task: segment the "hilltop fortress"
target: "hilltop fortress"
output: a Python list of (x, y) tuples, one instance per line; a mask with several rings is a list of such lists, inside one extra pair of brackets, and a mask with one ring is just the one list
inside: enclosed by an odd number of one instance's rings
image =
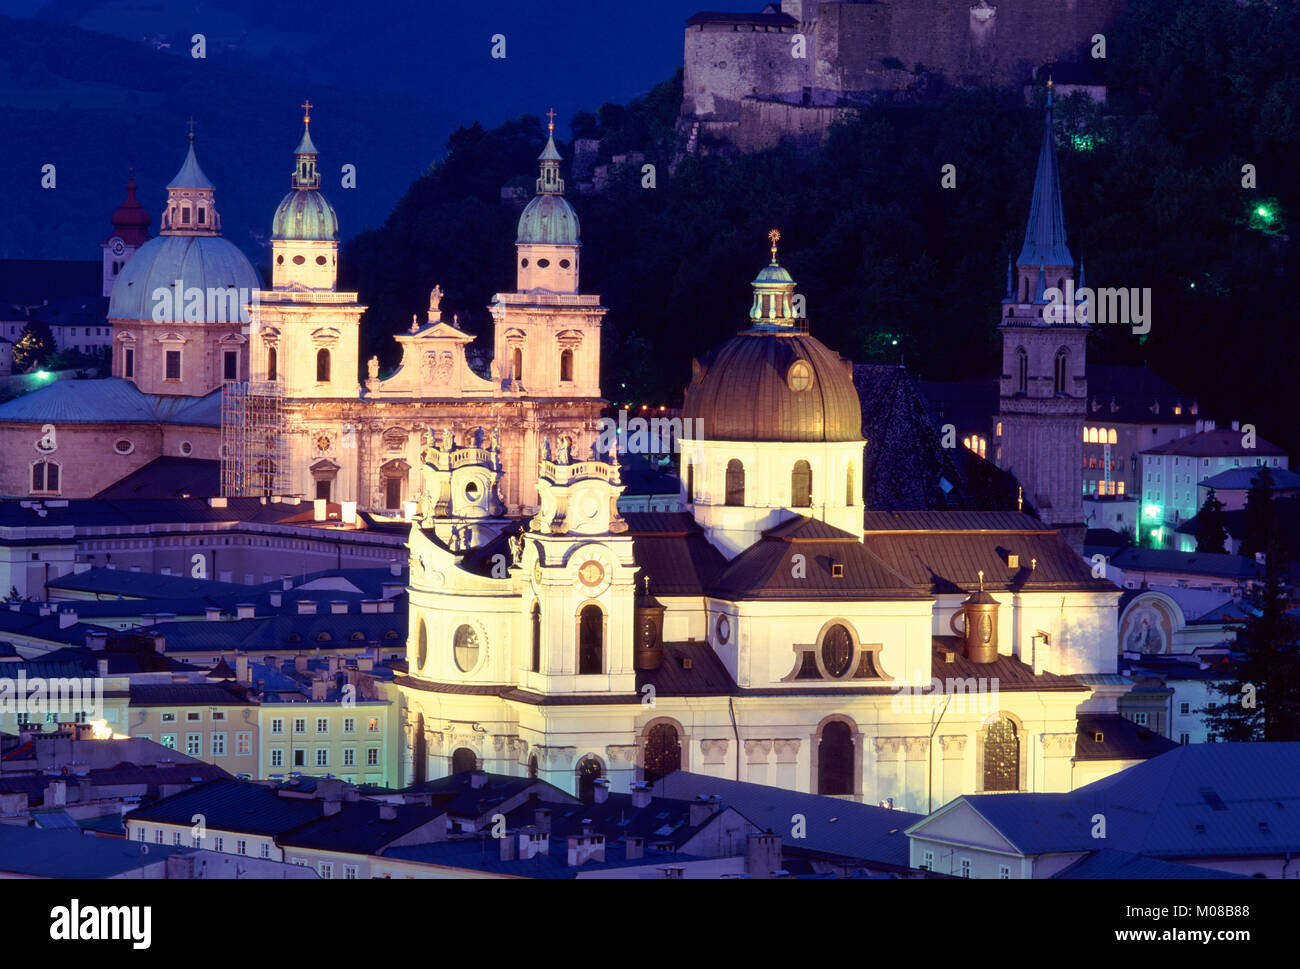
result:
[(746, 150), (767, 147), (789, 137), (800, 143), (817, 143), (828, 126), (848, 110), (880, 92), (909, 89), (925, 71), (941, 73), (951, 84), (1017, 85), (1027, 82), (1036, 69), (1050, 62), (1086, 63), (1094, 34), (1101, 33), (1123, 4), (1120, 0), (894, 0), (781, 0), (756, 13), (701, 12), (687, 20), (684, 49), (684, 81), (680, 128), (688, 153), (698, 150), (701, 137), (724, 141)]

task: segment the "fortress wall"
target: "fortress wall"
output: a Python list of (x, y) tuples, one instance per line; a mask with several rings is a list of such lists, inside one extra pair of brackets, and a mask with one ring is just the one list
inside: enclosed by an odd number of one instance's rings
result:
[(701, 119), (734, 120), (740, 117), (740, 98), (751, 95), (768, 95), (799, 90), (807, 84), (811, 59), (798, 59), (791, 56), (793, 32), (754, 30), (744, 27), (733, 29), (731, 25), (706, 25), (703, 29), (693, 26), (686, 29), (684, 55), (683, 114)]

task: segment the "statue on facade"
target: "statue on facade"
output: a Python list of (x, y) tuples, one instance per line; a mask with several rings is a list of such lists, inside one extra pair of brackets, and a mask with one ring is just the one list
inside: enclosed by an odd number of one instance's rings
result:
[(413, 334), (419, 332), (418, 316), (417, 314), (413, 314), (411, 327), (409, 332)]
[(490, 450), (494, 452), (500, 452), (500, 434), (499, 427), (493, 427), (490, 438)]
[(443, 292), (440, 285), (435, 285), (430, 293), (429, 306), (429, 310), (430, 320), (441, 319), (440, 308), (440, 304), (443, 296)]
[(558, 445), (557, 449), (558, 453), (556, 463), (562, 465), (569, 465), (571, 460), (570, 442), (567, 436), (561, 436), (558, 441)]
[(450, 452), (454, 450), (454, 442), (453, 433), (450, 427), (445, 427), (441, 433), (441, 440), (439, 449), (445, 452)]
[(367, 365), (368, 375), (369, 379), (374, 380), (378, 378), (379, 366), (379, 361), (377, 356), (372, 356), (368, 361)]
[(508, 539), (508, 544), (510, 551), (512, 564), (518, 566), (521, 562), (524, 549), (524, 540), (522, 534), (517, 533)]

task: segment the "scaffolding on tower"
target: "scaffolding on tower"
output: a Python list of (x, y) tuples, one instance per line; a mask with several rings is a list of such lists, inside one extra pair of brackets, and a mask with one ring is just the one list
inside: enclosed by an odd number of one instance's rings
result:
[(223, 385), (221, 420), (221, 496), (226, 497), (257, 497), (288, 494), (289, 481), (287, 443), (284, 431), (283, 390), (280, 381), (225, 381)]

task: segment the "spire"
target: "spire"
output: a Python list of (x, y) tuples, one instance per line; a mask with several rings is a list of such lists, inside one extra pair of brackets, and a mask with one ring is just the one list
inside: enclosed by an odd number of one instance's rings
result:
[(540, 166), (540, 175), (536, 183), (536, 194), (564, 194), (564, 183), (560, 175), (560, 165), (562, 158), (555, 145), (553, 137), (555, 111), (552, 109), (547, 112), (548, 122), (548, 142), (539, 156)]
[(777, 244), (781, 237), (780, 230), (773, 228), (769, 233), (771, 260), (760, 272), (753, 282), (753, 302), (749, 315), (751, 328), (772, 327), (786, 330), (799, 327), (794, 308), (794, 292), (796, 284), (788, 272), (777, 261)]
[(1052, 107), (1052, 83), (1049, 79), (1043, 134), (1030, 210), (1023, 247), (1016, 262), (1021, 266), (1039, 264), (1058, 266), (1073, 266), (1073, 259), (1067, 246), (1055, 143)]
[(1005, 300), (1012, 300), (1015, 296), (1015, 286), (1012, 257), (1009, 254), (1008, 258), (1007, 281), (1005, 295)]
[(304, 114), (303, 118), (304, 130), (301, 140), (295, 151), (296, 159), (295, 169), (291, 181), (292, 188), (299, 190), (312, 190), (320, 188), (320, 177), (317, 167), (317, 152), (309, 133), (311, 103), (307, 99), (303, 104)]
[(168, 196), (167, 207), (162, 214), (161, 235), (217, 235), (220, 231), (220, 218), (214, 203), (214, 187), (197, 162), (194, 145), (194, 122), (192, 118), (189, 122), (189, 143), (186, 158), (180, 170), (167, 186)]
[(147, 210), (140, 204), (135, 195), (136, 185), (131, 167), (129, 175), (126, 198), (113, 214), (110, 221), (113, 227), (113, 235), (120, 237), (127, 246), (138, 247), (150, 238), (148, 228), (152, 220)]

